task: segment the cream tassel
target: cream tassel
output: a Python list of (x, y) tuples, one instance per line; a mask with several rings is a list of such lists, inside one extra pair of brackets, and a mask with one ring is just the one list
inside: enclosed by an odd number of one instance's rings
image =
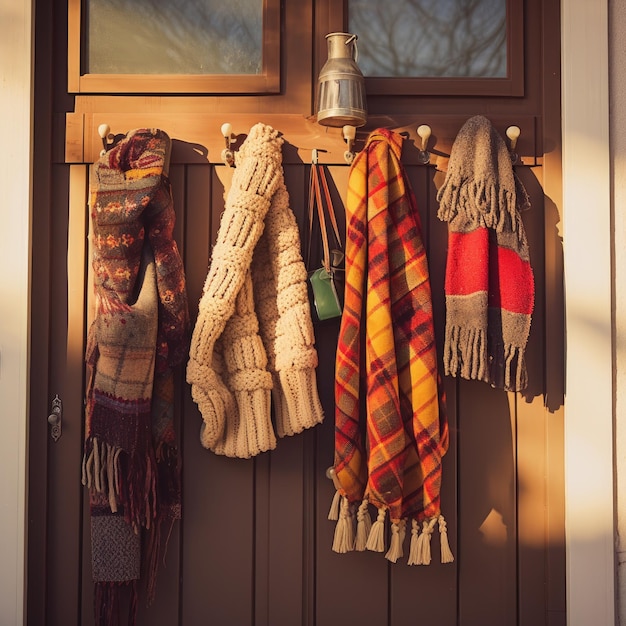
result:
[(348, 500), (345, 496), (341, 498), (340, 515), (335, 529), (332, 550), (338, 553), (345, 553), (354, 550), (354, 535), (351, 517), (349, 511), (349, 505)]
[(334, 494), (330, 509), (328, 515), (328, 520), (335, 521), (339, 520), (339, 512), (341, 496), (340, 492), (337, 489)]
[(368, 538), (366, 546), (367, 549), (378, 552), (385, 552), (384, 531), (384, 526), (386, 510), (383, 506), (378, 511), (377, 519), (372, 526)]
[(419, 528), (419, 523), (414, 518), (412, 521), (411, 535), (410, 548), (409, 550), (408, 565), (419, 565), (419, 549), (420, 545)]
[(406, 525), (407, 519), (401, 519), (399, 525), (400, 552), (399, 557), (401, 559), (404, 555), (404, 550), (403, 548), (406, 535)]
[(364, 498), (357, 510), (357, 526), (355, 548), (356, 551), (364, 551), (367, 546), (367, 542), (371, 529), (372, 523), (368, 508), (368, 499)]
[(339, 515), (341, 494), (341, 485), (337, 477), (334, 467), (330, 466), (326, 471), (326, 476), (332, 481), (336, 491), (333, 497), (330, 510), (329, 509), (328, 520), (335, 521), (339, 519)]
[(400, 534), (401, 530), (401, 522), (393, 522), (391, 526), (391, 536), (390, 547), (385, 556), (388, 560), (394, 563), (402, 556), (402, 539)]
[(451, 563), (455, 560), (450, 548), (447, 531), (447, 524), (442, 514), (438, 517), (440, 537), (441, 551), (441, 563)]
[(431, 562), (431, 537), (433, 532), (434, 526), (437, 521), (437, 517), (433, 517), (429, 522), (425, 521), (423, 523), (421, 538), (421, 548), (419, 551), (420, 562), (417, 564), (429, 565)]

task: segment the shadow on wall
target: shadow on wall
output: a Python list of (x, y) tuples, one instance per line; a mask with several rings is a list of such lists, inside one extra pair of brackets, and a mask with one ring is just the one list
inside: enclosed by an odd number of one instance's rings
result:
[(536, 397), (544, 396), (544, 406), (552, 413), (561, 408), (564, 402), (564, 357), (565, 333), (563, 266), (563, 243), (559, 228), (560, 218), (558, 208), (550, 198), (546, 196), (531, 167), (516, 167), (516, 172), (530, 196), (531, 208), (522, 215), (529, 242), (531, 261), (535, 277), (535, 307), (527, 351), (528, 387), (521, 395), (529, 404)]

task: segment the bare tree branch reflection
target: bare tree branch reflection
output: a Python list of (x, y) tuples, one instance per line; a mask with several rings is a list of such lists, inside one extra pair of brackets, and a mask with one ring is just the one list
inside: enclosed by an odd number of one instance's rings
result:
[(88, 39), (88, 71), (92, 73), (158, 74), (256, 74), (261, 71), (262, 37), (262, 0), (149, 0), (87, 0)]
[(506, 77), (506, 0), (395, 0), (391, 2), (376, 0), (349, 0), (349, 30), (359, 36), (359, 65), (366, 76), (480, 77)]

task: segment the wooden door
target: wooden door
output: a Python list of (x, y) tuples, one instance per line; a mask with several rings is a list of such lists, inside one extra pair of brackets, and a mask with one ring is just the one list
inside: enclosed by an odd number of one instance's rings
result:
[[(279, 440), (276, 450), (251, 460), (228, 459), (204, 450), (199, 443), (200, 416), (180, 370), (177, 375), (176, 421), (183, 466), (183, 519), (175, 527), (152, 607), (140, 602), (139, 625), (316, 626), (356, 623), (366, 626), (400, 626), (424, 622), (463, 626), (553, 625), (565, 623), (562, 499), (562, 306), (558, 182), (558, 12), (549, 1), (524, 3), (527, 82), (524, 97), (506, 98), (376, 96), (370, 99), (370, 121), (357, 137), (357, 151), (372, 128), (383, 126), (407, 133), (402, 158), (418, 200), (428, 252), (438, 341), (441, 346), (445, 309), (443, 286), (447, 239), (447, 227), (436, 218), (436, 159), (429, 165), (418, 164), (416, 127), (425, 122), (433, 127), (434, 153), (446, 154), (465, 119), (478, 112), (489, 116), (502, 134), (511, 123), (523, 129), (518, 148), (524, 164), (516, 168), (531, 197), (532, 210), (524, 215), (537, 285), (528, 359), (530, 387), (524, 395), (494, 390), (481, 383), (446, 379), (451, 445), (444, 460), (442, 505), (455, 558), (454, 564), (408, 567), (404, 561), (393, 565), (376, 553), (335, 554), (331, 549), (334, 524), (326, 519), (334, 488), (325, 473), (333, 460), (333, 370), (338, 324), (332, 321), (315, 326), (319, 356), (318, 383), (326, 417), (323, 424), (300, 435)], [(49, 50), (49, 61), (40, 61), (37, 88), (54, 96), (38, 105), (40, 125), (48, 131), (48, 142), (40, 139), (37, 166), (43, 184), (36, 193), (34, 297), (42, 312), (32, 364), (39, 376), (32, 390), (28, 623), (70, 626), (93, 624), (88, 505), (79, 480), (83, 433), (84, 347), (91, 300), (87, 209), (88, 170), (99, 150), (96, 127), (105, 121), (116, 134), (141, 126), (161, 126), (175, 140), (170, 171), (177, 221), (175, 234), (185, 265), (191, 313), (194, 319), (232, 170), (220, 162), (220, 124), (228, 121), (241, 136), (258, 120), (271, 124), (285, 135), (284, 169), (292, 207), (304, 234), (310, 151), (317, 147), (330, 174), (333, 199), (341, 217), (349, 169), (342, 156), (345, 148), (338, 130), (326, 131), (309, 118), (313, 77), (324, 53), (318, 42), (335, 27), (332, 2), (283, 2), (285, 93), (276, 96), (227, 98), (68, 95), (65, 90), (62, 64), (67, 13), (64, 1), (37, 8), (39, 50)], [(63, 435), (55, 444), (35, 417), (57, 392), (63, 401)]]

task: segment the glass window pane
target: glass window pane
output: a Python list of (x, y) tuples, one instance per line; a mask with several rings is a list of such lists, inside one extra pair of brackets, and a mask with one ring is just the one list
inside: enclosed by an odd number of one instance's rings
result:
[(380, 77), (448, 77), (503, 78), (507, 76), (506, 0), (395, 0), (391, 2), (376, 0), (349, 0), (349, 31), (358, 35), (359, 66), (365, 76)]
[(84, 6), (87, 30), (85, 72), (95, 74), (260, 74), (262, 69), (263, 17), (263, 0), (85, 0)]

